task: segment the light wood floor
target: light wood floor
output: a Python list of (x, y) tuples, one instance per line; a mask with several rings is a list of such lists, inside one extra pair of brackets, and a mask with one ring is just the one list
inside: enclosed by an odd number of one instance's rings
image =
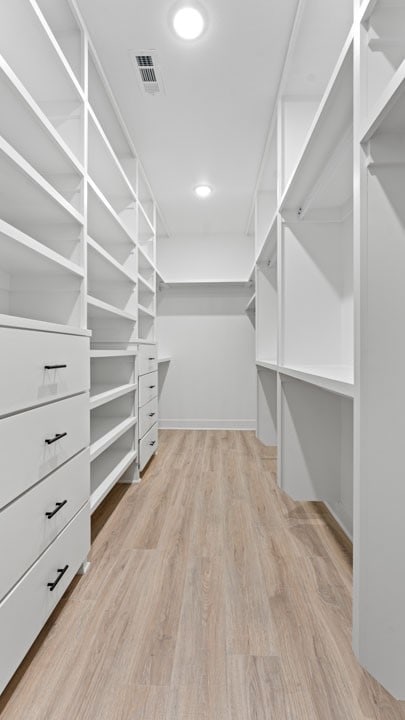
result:
[(212, 431), (162, 432), (160, 451), (138, 487), (118, 486), (98, 511), (93, 522), (94, 539), (91, 570), (85, 578), (77, 578), (0, 701), (0, 716), (4, 720), (405, 720), (405, 704), (397, 703), (359, 667), (351, 651), (351, 573), (350, 546), (319, 504), (295, 504), (279, 491), (275, 482), (275, 461), (270, 451), (259, 444), (252, 433)]

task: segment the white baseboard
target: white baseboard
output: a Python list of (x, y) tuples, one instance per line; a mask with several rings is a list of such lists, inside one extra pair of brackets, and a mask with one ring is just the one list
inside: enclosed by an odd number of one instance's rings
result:
[(209, 429), (228, 430), (243, 430), (256, 431), (256, 420), (211, 420), (203, 419), (193, 420), (189, 419), (171, 420), (159, 419), (159, 429), (182, 429), (205, 430)]

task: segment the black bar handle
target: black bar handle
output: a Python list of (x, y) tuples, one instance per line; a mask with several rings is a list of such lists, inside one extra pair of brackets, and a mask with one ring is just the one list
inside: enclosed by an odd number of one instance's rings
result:
[(63, 432), (65, 433), (57, 433), (54, 438), (50, 439), (45, 439), (45, 443), (48, 445), (50, 445), (59, 440), (67, 436), (67, 432)]
[(60, 369), (67, 368), (67, 364), (60, 364), (58, 365), (45, 365), (44, 368), (46, 370)]
[(157, 359), (154, 357), (149, 357), (148, 360), (151, 361)]
[(152, 385), (147, 387), (149, 387), (149, 389), (153, 389), (157, 386), (156, 385)]
[(47, 583), (47, 586), (50, 590), (52, 592), (61, 580), (64, 575), (67, 571), (69, 567), (68, 563), (64, 568), (56, 570), (59, 574), (58, 578), (53, 582), (51, 582)]
[(154, 417), (156, 413), (154, 412), (153, 412), (149, 414), (149, 417)]
[(154, 446), (156, 443), (156, 441), (152, 441), (148, 444), (150, 444), (150, 446)]
[(56, 505), (55, 509), (52, 511), (46, 512), (45, 514), (48, 519), (51, 519), (55, 515), (66, 505), (68, 501), (64, 500), (63, 502), (57, 502)]

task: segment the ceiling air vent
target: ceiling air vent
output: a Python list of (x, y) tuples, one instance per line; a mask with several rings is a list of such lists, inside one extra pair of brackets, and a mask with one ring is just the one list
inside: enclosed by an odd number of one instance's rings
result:
[(133, 53), (133, 57), (137, 68), (138, 74), (144, 90), (147, 94), (152, 95), (158, 94), (164, 91), (156, 56), (155, 51), (145, 51), (138, 53)]

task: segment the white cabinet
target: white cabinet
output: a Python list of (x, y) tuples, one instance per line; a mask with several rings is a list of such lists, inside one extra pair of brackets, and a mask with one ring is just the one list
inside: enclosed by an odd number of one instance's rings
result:
[(70, 583), (87, 554), (90, 546), (89, 508), (86, 504), (65, 529), (4, 599), (0, 604), (0, 635), (2, 639), (2, 646), (8, 650), (0, 654), (0, 691), (1, 693)]
[(157, 450), (158, 446), (158, 375), (157, 344), (139, 344), (139, 409), (138, 413), (139, 417), (139, 465), (141, 472), (145, 467)]

